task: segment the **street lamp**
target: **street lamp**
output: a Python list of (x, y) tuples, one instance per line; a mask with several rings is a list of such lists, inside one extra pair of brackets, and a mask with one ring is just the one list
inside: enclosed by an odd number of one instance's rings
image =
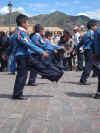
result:
[(8, 4), (9, 14), (9, 34), (11, 31), (11, 19), (12, 7), (13, 6), (11, 2), (11, 0)]

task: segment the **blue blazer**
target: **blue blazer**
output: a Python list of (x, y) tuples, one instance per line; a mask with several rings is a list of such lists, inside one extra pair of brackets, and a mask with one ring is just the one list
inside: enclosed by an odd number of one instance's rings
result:
[(83, 49), (86, 50), (91, 50), (93, 45), (94, 45), (94, 32), (90, 30), (88, 30), (88, 31), (82, 38), (79, 44), (78, 43), (77, 49), (79, 49), (82, 45), (83, 47)]
[(26, 56), (30, 54), (29, 49), (34, 52), (36, 52), (36, 53), (41, 55), (44, 51), (44, 50), (34, 44), (30, 39), (26, 32), (21, 30), (17, 28), (16, 31), (10, 38), (11, 45), (10, 46), (6, 52), (7, 55), (8, 53), (8, 55), (12, 52), (13, 52), (15, 56), (21, 55), (25, 55)]
[(95, 53), (96, 55), (100, 55), (100, 27), (98, 27), (96, 31), (94, 33), (94, 41)]

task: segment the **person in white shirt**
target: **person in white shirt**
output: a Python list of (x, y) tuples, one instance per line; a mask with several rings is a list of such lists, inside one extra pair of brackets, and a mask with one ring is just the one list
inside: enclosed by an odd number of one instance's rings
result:
[[(81, 46), (80, 49), (80, 50), (77, 54), (77, 69), (76, 70), (78, 71), (82, 71), (83, 69), (83, 51)], [(74, 34), (74, 44), (76, 48), (78, 44), (79, 44), (80, 40), (81, 37), (79, 31), (81, 29), (77, 26), (75, 26), (73, 30)]]

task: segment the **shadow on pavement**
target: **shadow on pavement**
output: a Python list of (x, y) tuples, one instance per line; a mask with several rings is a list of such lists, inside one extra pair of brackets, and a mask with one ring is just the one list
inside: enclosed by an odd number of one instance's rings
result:
[(78, 82), (67, 81), (69, 82), (66, 81), (64, 81), (60, 83), (67, 84), (73, 84), (80, 85), (80, 83)]
[(37, 85), (48, 85), (50, 83), (37, 83)]
[[(36, 85), (32, 85), (35, 86), (44, 85), (48, 85), (50, 83), (36, 83)], [(30, 85), (26, 84), (25, 86), (32, 86)]]
[[(55, 96), (47, 95), (23, 95), (26, 97), (31, 98), (29, 97), (38, 98), (51, 98)], [(12, 95), (6, 94), (0, 94), (0, 98), (12, 99)]]
[(65, 95), (72, 97), (85, 97), (92, 98), (93, 94), (81, 93), (73, 92), (69, 92), (71, 93), (65, 93)]
[(55, 96), (47, 95), (24, 95), (29, 98), (29, 97), (38, 98), (51, 98)]
[(11, 99), (12, 97), (12, 95), (6, 94), (0, 94), (0, 98), (4, 98)]
[[(75, 82), (71, 81), (65, 82), (67, 81), (64, 81), (60, 83), (67, 84), (71, 84), (80, 85), (80, 82)], [(85, 86), (93, 84), (93, 82), (91, 83), (87, 83)], [(81, 84), (81, 86), (82, 86), (82, 85)]]

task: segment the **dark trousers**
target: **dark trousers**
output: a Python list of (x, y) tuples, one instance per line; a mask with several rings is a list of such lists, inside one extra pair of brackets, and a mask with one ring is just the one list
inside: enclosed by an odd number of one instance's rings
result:
[(64, 52), (63, 51), (59, 51), (59, 53), (54, 55), (53, 60), (53, 64), (55, 64), (55, 66), (59, 69), (63, 71), (64, 69)]
[(64, 58), (63, 62), (65, 69), (66, 70), (70, 70), (68, 69), (72, 70), (72, 57), (70, 56), (71, 57)]
[(94, 62), (93, 64), (92, 54), (93, 55), (91, 50), (88, 50), (84, 52), (85, 58), (85, 67), (81, 77), (80, 82), (87, 82), (87, 80), (93, 67)]
[(16, 56), (16, 61), (18, 66), (16, 79), (15, 82), (13, 96), (15, 96), (15, 97), (23, 95), (23, 92), (24, 86), (26, 82), (27, 76), (27, 72), (28, 74), (26, 63), (27, 65), (27, 61), (26, 57), (22, 56), (18, 56), (17, 58)]
[(30, 73), (28, 84), (35, 83), (36, 82), (37, 72), (34, 68), (31, 68)]
[[(36, 59), (43, 63), (43, 66), (41, 66), (43, 71), (45, 72), (42, 73), (42, 77), (45, 78), (46, 78), (45, 74), (49, 76), (51, 75), (52, 77), (52, 73), (51, 72), (54, 70), (52, 69), (56, 70), (53, 72), (54, 76), (56, 73), (56, 71), (60, 71), (60, 73), (64, 73), (62, 71), (62, 69), (60, 69), (61, 65), (60, 67), (61, 63), (60, 65), (57, 64), (56, 66), (55, 61), (55, 56), (53, 54), (49, 54), (51, 55), (47, 58), (43, 57), (40, 58), (39, 56), (32, 54), (34, 55), (30, 55), (34, 58), (35, 56)], [(36, 82), (36, 78), (38, 73), (33, 67), (30, 69), (30, 74), (28, 83), (30, 84), (31, 83), (35, 83)]]
[(4, 61), (2, 58), (2, 54), (0, 53), (1, 54), (0, 57), (0, 66), (1, 64), (0, 71), (3, 72), (4, 71), (7, 65), (7, 61)]
[(95, 70), (97, 77), (98, 75), (98, 80), (97, 93), (100, 93), (100, 60), (97, 60), (95, 64), (93, 66)]
[[(24, 86), (26, 82), (28, 70), (29, 65), (31, 67), (29, 68), (34, 68), (37, 72), (38, 73), (47, 79), (51, 81), (57, 81), (62, 77), (63, 73), (63, 72), (58, 69), (52, 64), (45, 64), (45, 62), (39, 60), (39, 58), (34, 57), (30, 55), (29, 57), (22, 56), (18, 56), (16, 57), (16, 61), (18, 65), (17, 74), (15, 82), (13, 96), (17, 97), (23, 95), (23, 92)], [(47, 60), (47, 58), (44, 59)]]
[(98, 85), (97, 92), (99, 92), (100, 94), (100, 72), (99, 70), (98, 79)]
[(72, 69), (72, 58), (71, 55), (68, 59), (67, 57), (69, 68)]
[(38, 73), (39, 74), (45, 78), (51, 81), (57, 81), (62, 77), (63, 73), (63, 71), (56, 67), (55, 64), (52, 63), (52, 59), (49, 55), (49, 57), (42, 57), (42, 58), (31, 56), (30, 59), (30, 65), (31, 63), (34, 67), (34, 68)]
[(78, 62), (77, 69), (79, 70), (83, 70), (83, 53), (80, 53), (80, 50), (77, 55), (77, 64)]

